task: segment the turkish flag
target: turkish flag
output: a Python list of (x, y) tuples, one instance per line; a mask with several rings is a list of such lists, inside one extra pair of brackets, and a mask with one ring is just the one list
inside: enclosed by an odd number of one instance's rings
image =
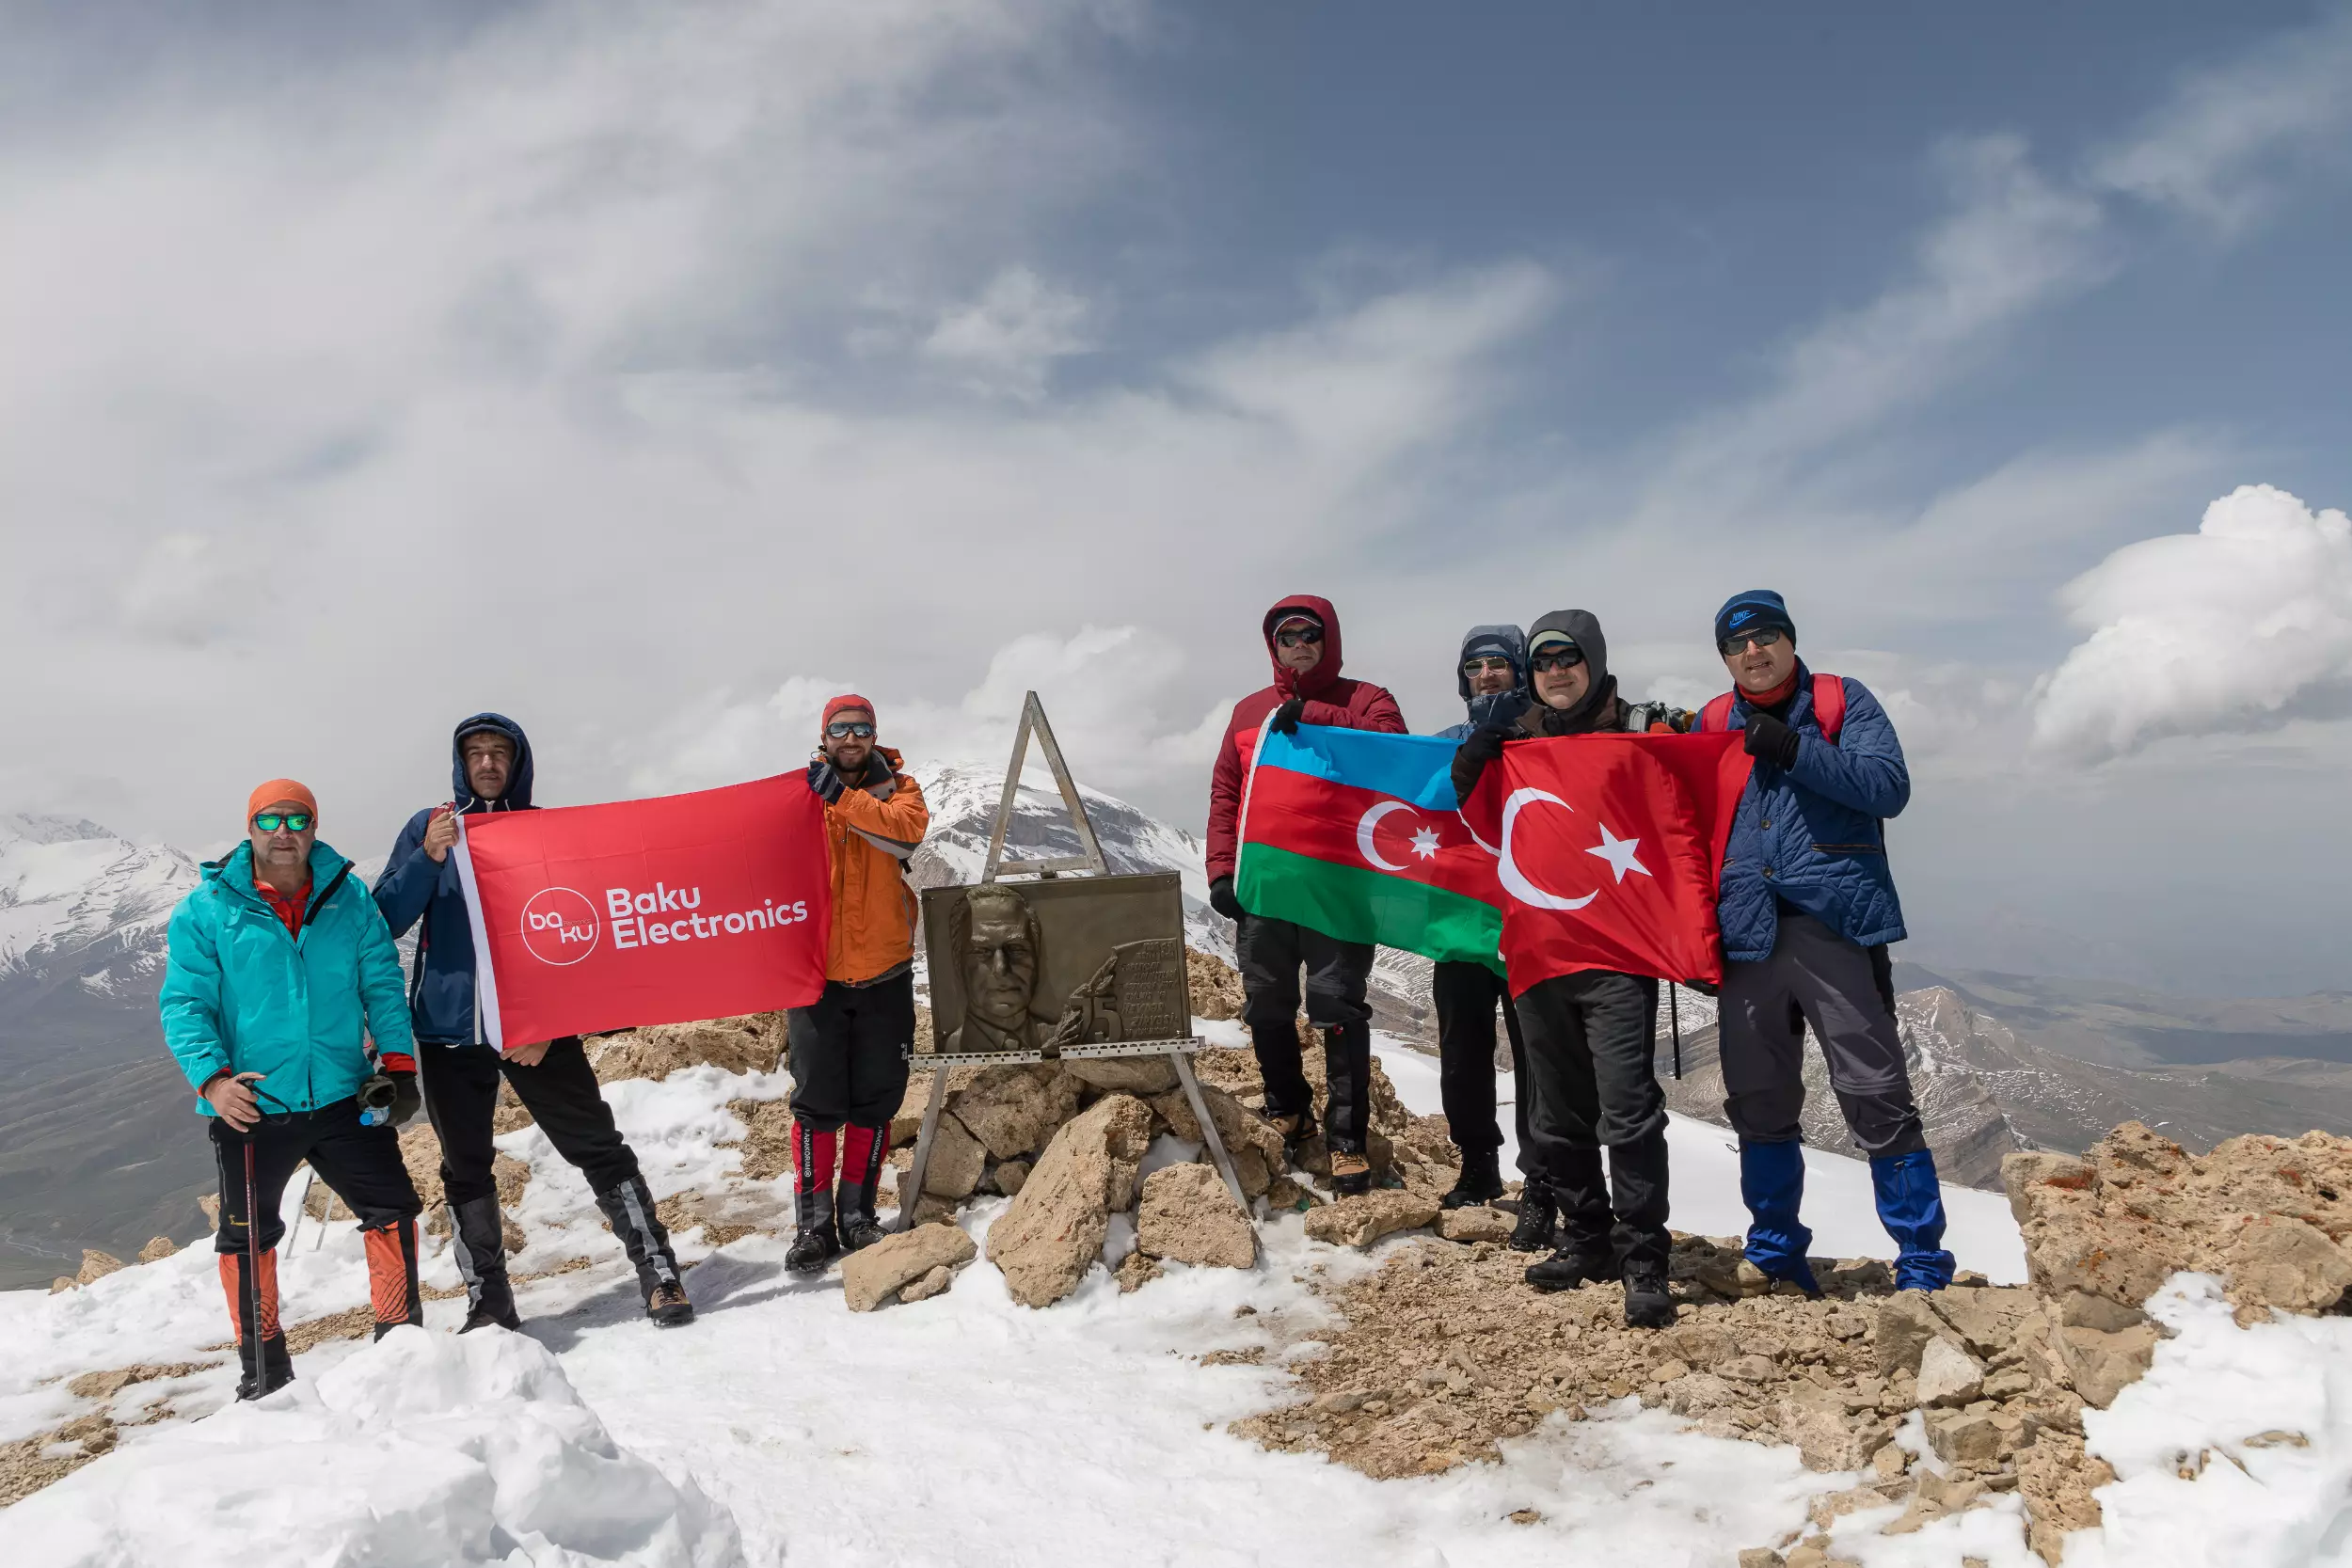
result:
[(798, 774), (707, 791), (634, 801), (460, 817), (459, 868), (471, 921), (485, 1038), (500, 1047), (613, 1029), (734, 1016), (811, 1005), (822, 990), (830, 926), (830, 875), (821, 803)]
[(1722, 951), (1715, 897), (1731, 823), (1752, 766), (1738, 733), (1683, 735), (1600, 734), (1508, 742), (1462, 809), (1463, 817), (1497, 857), (1503, 895), (1502, 949), (1513, 995), (1559, 974), (1598, 969), (1679, 981), (1721, 982)]

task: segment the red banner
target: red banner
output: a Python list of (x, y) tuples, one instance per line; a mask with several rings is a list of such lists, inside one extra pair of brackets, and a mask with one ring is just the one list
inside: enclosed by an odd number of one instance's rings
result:
[(1502, 947), (1514, 994), (1557, 974), (1596, 968), (1677, 981), (1721, 982), (1722, 949), (1715, 910), (1720, 873), (1732, 821), (1752, 766), (1737, 733), (1681, 735), (1597, 735), (1511, 742), (1462, 809), (1462, 817), (1497, 856), (1504, 896)]
[(652, 800), (462, 817), (458, 863), (472, 921), (485, 1037), (495, 1045), (529, 1043), (584, 1033), (755, 1013), (813, 1004), (822, 990), (830, 920), (830, 879), (821, 804), (798, 774)]

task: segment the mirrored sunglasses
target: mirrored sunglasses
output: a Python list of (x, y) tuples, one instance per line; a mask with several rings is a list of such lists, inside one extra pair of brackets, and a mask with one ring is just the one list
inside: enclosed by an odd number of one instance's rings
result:
[(1497, 656), (1466, 658), (1460, 666), (1464, 674), (1472, 676), (1488, 672), (1513, 673), (1513, 663), (1508, 657)]
[(276, 832), (281, 830), (296, 832), (308, 831), (313, 824), (314, 819), (311, 814), (300, 812), (286, 813), (265, 812), (256, 815), (251, 820), (254, 827), (264, 832)]
[(825, 733), (832, 738), (850, 737), (870, 738), (875, 735), (875, 725), (869, 721), (835, 721), (827, 724)]
[(1278, 628), (1276, 638), (1279, 644), (1285, 647), (1320, 643), (1324, 639), (1323, 627), (1306, 624), (1300, 624)]

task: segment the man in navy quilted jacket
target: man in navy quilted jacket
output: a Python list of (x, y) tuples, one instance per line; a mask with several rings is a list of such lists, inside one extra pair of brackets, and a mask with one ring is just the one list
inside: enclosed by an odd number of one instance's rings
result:
[(1720, 886), (1719, 911), (1726, 959), (1721, 1000), (1720, 1047), (1728, 1117), (1740, 1141), (1742, 1196), (1753, 1218), (1745, 1256), (1768, 1275), (1819, 1291), (1805, 1257), (1812, 1234), (1798, 1219), (1804, 1176), (1799, 1125), (1804, 1096), (1802, 1069), (1805, 1025), (1821, 1043), (1833, 1089), (1856, 1144), (1869, 1156), (1878, 1213), (1898, 1246), (1898, 1288), (1940, 1289), (1951, 1281), (1955, 1259), (1941, 1247), (1946, 1219), (1932, 1156), (1926, 1145), (1895, 1017), (1887, 944), (1906, 937), (1885, 851), (1883, 823), (1906, 806), (1911, 787), (1900, 745), (1883, 706), (1859, 680), (1814, 674), (1797, 656), (1794, 622), (1779, 594), (1756, 589), (1735, 595), (1717, 613), (1713, 632), (1735, 690), (1708, 706), (1701, 727), (1740, 730), (1755, 768), (1735, 816)]

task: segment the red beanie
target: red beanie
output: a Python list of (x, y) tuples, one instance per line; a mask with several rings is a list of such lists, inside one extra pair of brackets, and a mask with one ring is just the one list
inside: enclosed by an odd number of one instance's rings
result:
[(820, 733), (842, 711), (852, 709), (863, 709), (871, 716), (875, 714), (874, 705), (863, 696), (853, 693), (846, 693), (831, 699), (825, 705), (820, 720)]

